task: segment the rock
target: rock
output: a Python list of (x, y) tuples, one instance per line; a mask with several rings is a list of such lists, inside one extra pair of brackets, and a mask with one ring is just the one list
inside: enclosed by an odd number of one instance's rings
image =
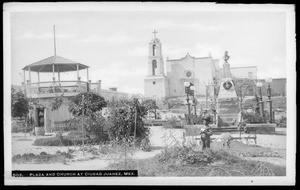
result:
[(41, 151), (40, 156), (46, 156), (49, 155), (45, 152), (42, 152)]

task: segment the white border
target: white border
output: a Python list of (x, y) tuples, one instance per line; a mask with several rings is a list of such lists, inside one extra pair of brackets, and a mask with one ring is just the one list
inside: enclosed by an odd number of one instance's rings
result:
[[(93, 184), (98, 185), (151, 185), (155, 184), (160, 185), (295, 185), (295, 164), (296, 142), (296, 74), (295, 68), (296, 60), (295, 27), (295, 11), (293, 5), (274, 5), (270, 4), (264, 5), (257, 5), (253, 4), (247, 5), (237, 4), (233, 5), (225, 4), (203, 3), (152, 3), (148, 2), (134, 3), (110, 3), (112, 2), (92, 3), (90, 2), (84, 3), (6, 3), (3, 5), (4, 31), (4, 80), (4, 126), (5, 158), (5, 185), (35, 185), (39, 184), (46, 185), (63, 185), (67, 184), (78, 185), (89, 185)], [(288, 126), (287, 135), (287, 177), (201, 177), (149, 177), (127, 178), (101, 178), (97, 177), (93, 178), (64, 178), (10, 178), (11, 162), (11, 137), (10, 133), (11, 123), (10, 117), (11, 113), (10, 108), (11, 60), (10, 55), (10, 12), (27, 11), (39, 12), (48, 11), (112, 11), (117, 11), (216, 11), (227, 12), (231, 11), (238, 12), (286, 12), (286, 34), (287, 80), (287, 112), (288, 118), (287, 122)]]

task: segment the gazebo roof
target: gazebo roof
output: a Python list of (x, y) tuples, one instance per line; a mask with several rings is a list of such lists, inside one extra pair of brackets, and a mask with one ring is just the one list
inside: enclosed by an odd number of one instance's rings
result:
[(65, 58), (55, 55), (39, 61), (26, 66), (22, 69), (29, 71), (29, 67), (30, 67), (30, 71), (39, 72), (53, 72), (53, 63), (54, 65), (54, 72), (62, 72), (77, 71), (77, 65), (79, 66), (78, 69), (80, 70), (85, 69), (90, 67), (88, 66)]

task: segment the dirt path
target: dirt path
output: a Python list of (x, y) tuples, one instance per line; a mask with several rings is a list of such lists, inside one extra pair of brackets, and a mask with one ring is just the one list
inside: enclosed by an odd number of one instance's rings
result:
[[(175, 143), (182, 143), (183, 138), (182, 137), (184, 130), (182, 129), (165, 129), (162, 127), (150, 127), (150, 140), (153, 150), (149, 152), (145, 152), (141, 150), (135, 152), (132, 156), (132, 158), (139, 159), (144, 159), (153, 157), (163, 151), (163, 147), (170, 146)], [(67, 163), (33, 164), (13, 164), (13, 169), (28, 170), (85, 170), (96, 170), (105, 169), (109, 163), (106, 159), (102, 158), (101, 159), (97, 158), (92, 160), (82, 161), (85, 159), (78, 159), (79, 155), (76, 155), (77, 159), (71, 162)], [(250, 158), (245, 156), (244, 159), (251, 160), (257, 160), (262, 161), (269, 162), (273, 164), (284, 166), (286, 165), (286, 135), (257, 135), (257, 144), (261, 146), (271, 147), (275, 151), (279, 152), (281, 156), (280, 158), (260, 157)], [(74, 149), (78, 149), (79, 147), (38, 147), (31, 145), (34, 141), (35, 137), (31, 136), (27, 136), (27, 141), (23, 140), (24, 134), (13, 134), (13, 140), (12, 145), (13, 151), (13, 155), (17, 154), (32, 153), (38, 154), (43, 151), (49, 154), (54, 154), (58, 149), (62, 152), (66, 151), (70, 148)]]

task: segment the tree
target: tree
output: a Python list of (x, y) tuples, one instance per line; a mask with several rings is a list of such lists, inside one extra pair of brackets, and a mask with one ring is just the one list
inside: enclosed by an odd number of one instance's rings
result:
[(148, 112), (153, 113), (155, 114), (155, 118), (156, 120), (156, 109), (158, 109), (158, 107), (155, 100), (153, 99), (147, 99), (145, 100), (140, 104), (145, 107)]
[(255, 88), (255, 81), (251, 79), (243, 78), (245, 79), (238, 78), (234, 78), (233, 81), (235, 88), (237, 96), (239, 103), (240, 109), (242, 112), (243, 108), (243, 101), (246, 95), (249, 95)]
[(24, 93), (21, 91), (17, 91), (13, 88), (11, 88), (11, 114), (13, 118), (17, 118), (18, 117), (24, 119), (25, 133), (25, 138), (26, 140), (27, 126), (27, 116), (29, 112), (30, 106), (29, 101), (26, 97)]
[(168, 105), (168, 109), (179, 108), (182, 106), (184, 106), (184, 102), (179, 98), (178, 97), (174, 98), (168, 98), (163, 101), (164, 103), (164, 104)]
[(69, 108), (69, 110), (75, 117), (80, 116), (82, 115), (91, 117), (95, 116), (95, 114), (96, 112), (102, 110), (105, 106), (106, 108), (107, 103), (103, 97), (99, 95), (92, 92), (84, 92), (82, 93), (81, 93), (72, 98), (71, 97), (71, 102)]
[(82, 126), (82, 128), (83, 132), (82, 137), (86, 136), (85, 132), (86, 133), (95, 135), (100, 138), (103, 137), (103, 132), (104, 122), (102, 117), (99, 113), (105, 106), (106, 108), (107, 103), (103, 97), (99, 95), (92, 92), (84, 92), (79, 94), (72, 98), (69, 106), (69, 110), (75, 118), (75, 123), (77, 123)]
[[(131, 99), (129, 100), (123, 99), (117, 101), (109, 107), (109, 119), (110, 127), (109, 125), (110, 136), (111, 140), (115, 140), (121, 142), (122, 142), (124, 138), (127, 142), (131, 142), (135, 140), (136, 144), (140, 144), (143, 139), (148, 139), (149, 129), (144, 126), (143, 118), (147, 115), (147, 110), (145, 106), (141, 105), (137, 99)], [(136, 139), (132, 138), (136, 136)]]

